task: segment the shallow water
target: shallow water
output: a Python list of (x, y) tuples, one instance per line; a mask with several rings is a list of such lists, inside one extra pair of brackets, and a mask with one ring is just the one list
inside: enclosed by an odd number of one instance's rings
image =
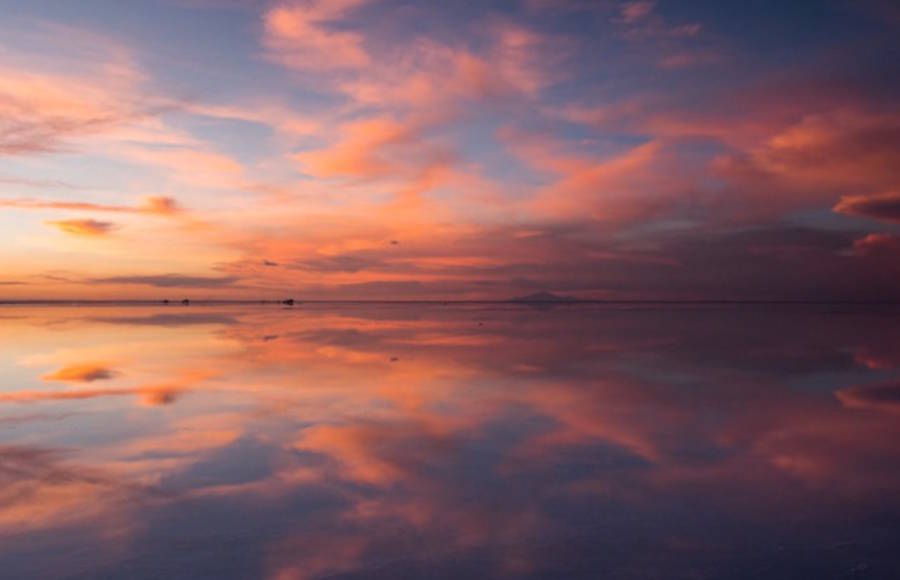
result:
[(306, 304), (297, 306), (0, 306), (0, 578), (897, 578), (900, 574), (900, 309), (812, 305), (625, 306), (429, 305)]

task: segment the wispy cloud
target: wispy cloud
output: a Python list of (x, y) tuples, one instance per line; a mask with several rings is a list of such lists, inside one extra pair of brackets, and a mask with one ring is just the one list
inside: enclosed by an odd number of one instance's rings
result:
[(239, 278), (234, 276), (214, 277), (190, 276), (175, 274), (163, 274), (161, 275), (148, 275), (116, 276), (86, 279), (85, 283), (94, 284), (135, 285), (151, 286), (161, 288), (218, 288), (231, 286), (238, 282)]
[(90, 219), (70, 219), (66, 220), (51, 220), (44, 223), (54, 227), (67, 234), (83, 237), (100, 237), (105, 236), (117, 228), (117, 225), (111, 222), (101, 221)]
[(358, 33), (335, 29), (332, 24), (363, 4), (366, 0), (345, 0), (331, 1), (316, 0), (301, 4), (276, 4), (262, 16), (265, 30), (264, 42), (268, 58), (289, 68), (304, 71), (318, 71), (336, 69), (358, 69), (368, 65), (371, 59), (365, 49), (363, 36)]
[(178, 204), (173, 198), (161, 196), (149, 196), (138, 206), (108, 205), (89, 202), (69, 201), (56, 201), (26, 198), (8, 199), (0, 199), (0, 207), (20, 209), (28, 209), (43, 210), (52, 209), (99, 212), (126, 213), (157, 215), (174, 215), (180, 211)]
[(888, 222), (900, 223), (900, 192), (890, 192), (881, 194), (875, 194), (867, 196), (855, 195), (843, 196), (833, 209), (834, 211), (845, 214), (866, 217)]

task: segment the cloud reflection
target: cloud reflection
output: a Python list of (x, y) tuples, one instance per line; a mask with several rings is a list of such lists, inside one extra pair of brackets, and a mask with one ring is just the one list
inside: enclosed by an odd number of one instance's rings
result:
[[(158, 377), (150, 386), (44, 392), (4, 384), (3, 401), (41, 401), (50, 412), (68, 412), (44, 436), (68, 468), (104, 477), (65, 492), (97, 507), (78, 516), (78, 526), (101, 526), (111, 518), (133, 519), (114, 553), (94, 563), (107, 573), (151, 578), (170, 565), (197, 575), (279, 578), (437, 576), (572, 578), (622, 575), (638, 566), (650, 576), (687, 567), (713, 577), (766, 565), (772, 578), (847, 569), (864, 561), (879, 567), (895, 563), (884, 534), (867, 523), (872, 513), (897, 514), (900, 483), (895, 367), (865, 362), (896, 360), (896, 313), (857, 307), (745, 306), (629, 308), (584, 305), (543, 311), (513, 304), (486, 306), (305, 305), (285, 312), (272, 306), (206, 307), (202, 326), (160, 317), (164, 308), (29, 310), (8, 322), (35, 352), (66, 343), (75, 335), (97, 336), (129, 375)], [(62, 491), (51, 477), (28, 482), (31, 493), (7, 498), (18, 516), (0, 519), (0, 534), (42, 544), (71, 526), (70, 508), (49, 509), (49, 497)], [(39, 429), (44, 415), (28, 411), (19, 422), (0, 424), (17, 441), (17, 429)], [(33, 511), (41, 526), (19, 530), (13, 522)], [(237, 543), (225, 567), (220, 548), (230, 537)], [(850, 537), (858, 548), (821, 549)], [(44, 457), (25, 437), (16, 448)], [(19, 405), (6, 405), (3, 414), (18, 414)], [(47, 325), (53, 317), (77, 322)], [(86, 428), (90, 440), (71, 438)], [(180, 545), (200, 546), (184, 556)], [(116, 395), (135, 395), (141, 406)], [(0, 354), (14, 344), (3, 339)]]

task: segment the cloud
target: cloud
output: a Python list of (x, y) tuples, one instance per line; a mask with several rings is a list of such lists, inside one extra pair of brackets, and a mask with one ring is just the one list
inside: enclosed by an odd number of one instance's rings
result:
[(169, 404), (176, 400), (181, 391), (175, 388), (165, 387), (136, 387), (134, 388), (85, 389), (49, 392), (45, 391), (18, 391), (7, 393), (0, 393), (0, 403), (36, 403), (50, 401), (56, 401), (79, 400), (137, 395), (141, 404), (145, 406), (155, 406)]
[(724, 60), (724, 56), (718, 52), (710, 50), (684, 50), (665, 55), (659, 60), (659, 66), (664, 69), (679, 69), (720, 63)]
[(312, 115), (300, 113), (290, 107), (280, 104), (275, 104), (264, 101), (245, 105), (215, 105), (203, 103), (186, 103), (181, 105), (185, 112), (211, 118), (260, 124), (264, 125), (281, 134), (294, 137), (316, 135), (323, 127), (322, 119)]
[[(142, 385), (133, 387), (113, 388), (70, 389), (59, 391), (17, 391), (0, 393), (0, 403), (37, 403), (46, 401), (75, 400), (138, 395), (140, 405), (151, 406), (171, 404), (183, 393), (195, 388), (213, 374), (206, 371), (190, 371), (167, 383)], [(64, 373), (68, 378), (55, 378), (59, 374), (68, 369), (62, 369), (57, 373), (43, 378), (46, 380), (56, 380), (78, 382), (88, 382), (110, 378), (116, 373), (107, 369), (94, 369), (94, 375), (90, 373), (89, 364), (81, 368), (71, 367), (71, 371)], [(109, 376), (91, 378), (97, 375), (103, 374), (102, 370), (109, 371)]]
[(145, 199), (144, 204), (137, 209), (141, 213), (147, 213), (163, 215), (167, 215), (177, 213), (180, 209), (175, 199), (170, 197), (158, 196), (150, 196)]
[(43, 377), (44, 380), (53, 381), (86, 382), (91, 382), (99, 380), (106, 380), (112, 378), (116, 373), (104, 365), (93, 363), (80, 364), (67, 366)]
[(341, 126), (339, 132), (339, 140), (328, 148), (296, 154), (294, 158), (300, 162), (308, 173), (320, 177), (348, 176), (352, 177), (373, 178), (385, 176), (397, 170), (401, 162), (403, 150), (396, 159), (390, 156), (391, 149), (409, 148), (408, 152), (415, 154), (412, 146), (420, 139), (420, 128), (414, 125), (401, 123), (389, 117), (375, 117), (347, 123)]
[[(148, 76), (137, 65), (130, 48), (116, 41), (71, 27), (41, 24), (27, 26), (23, 42), (39, 44), (41, 51), (25, 51), (21, 56), (11, 51), (0, 63), (0, 155), (31, 155), (43, 153), (74, 152), (86, 155), (166, 168), (171, 176), (187, 184), (212, 187), (234, 186), (243, 168), (235, 160), (211, 150), (209, 146), (189, 133), (169, 126), (163, 117), (165, 113), (191, 111), (190, 106), (180, 99), (160, 96), (145, 85)], [(174, 213), (175, 206), (167, 207), (152, 199), (143, 210), (147, 213)], [(20, 31), (3, 29), (2, 34), (15, 40)], [(47, 60), (45, 52), (53, 56)]]
[(365, 0), (315, 0), (302, 4), (281, 4), (273, 6), (263, 15), (264, 33), (263, 42), (269, 59), (291, 69), (303, 71), (320, 71), (338, 69), (359, 69), (370, 64), (370, 58), (364, 47), (364, 38), (358, 33), (334, 29), (331, 24), (340, 20), (351, 11), (364, 4)]
[(626, 37), (634, 39), (673, 38), (687, 38), (696, 36), (700, 31), (702, 26), (699, 22), (694, 22), (677, 25), (673, 25), (667, 22), (655, 9), (656, 2), (651, 0), (635, 0), (622, 3), (617, 17), (613, 18), (615, 22), (622, 26)]
[(157, 388), (144, 388), (138, 391), (141, 404), (145, 406), (154, 406), (169, 405), (175, 402), (182, 392), (179, 389), (161, 387)]
[[(895, 184), (900, 177), (900, 115), (879, 113), (846, 106), (842, 108), (803, 116), (801, 120), (784, 127), (769, 137), (763, 145), (751, 150), (746, 159), (750, 167), (762, 175), (777, 180), (777, 184), (790, 189), (795, 198), (814, 195), (832, 197), (834, 190), (852, 188), (883, 191)], [(893, 192), (872, 201), (873, 209), (884, 203), (883, 211), (891, 214)], [(859, 199), (848, 200), (846, 207), (850, 210)]]
[(51, 392), (45, 391), (19, 391), (4, 393), (0, 394), (0, 403), (31, 403), (49, 401), (90, 399), (113, 396), (124, 396), (140, 394), (140, 389), (134, 388), (111, 388), (109, 389), (85, 389), (58, 391)]
[(627, 24), (633, 24), (650, 16), (654, 9), (655, 2), (651, 0), (635, 0), (637, 1), (624, 2), (620, 8), (620, 17), (621, 21)]
[(100, 221), (92, 219), (72, 219), (66, 220), (45, 221), (46, 225), (52, 225), (65, 233), (77, 236), (90, 237), (96, 237), (105, 236), (117, 228), (116, 224), (110, 222)]
[(853, 250), (855, 254), (865, 256), (883, 256), (900, 258), (900, 236), (883, 233), (872, 233), (853, 242)]
[(382, 264), (381, 260), (371, 257), (366, 256), (344, 255), (335, 255), (294, 262), (287, 267), (318, 272), (356, 272), (376, 267)]
[(138, 206), (111, 205), (99, 204), (90, 202), (68, 201), (56, 201), (36, 199), (0, 199), (0, 207), (43, 210), (48, 209), (55, 209), (79, 211), (85, 211), (163, 215), (174, 215), (180, 211), (178, 204), (173, 198), (160, 196), (149, 196)]
[(580, 220), (590, 219), (611, 223), (623, 223), (660, 216), (664, 209), (678, 200), (678, 195), (691, 184), (684, 174), (691, 165), (677, 163), (671, 147), (663, 140), (651, 140), (610, 155), (594, 156), (582, 152), (545, 135), (531, 135), (505, 129), (500, 135), (513, 154), (535, 170), (553, 176), (550, 182), (538, 188), (535, 197), (526, 205), (533, 219)]
[(59, 149), (64, 141), (74, 137), (96, 133), (130, 119), (134, 113), (122, 109), (122, 105), (97, 89), (84, 90), (84, 85), (76, 79), (42, 75), (0, 68), (0, 155), (16, 155), (51, 152)]
[(163, 168), (174, 178), (181, 182), (192, 186), (210, 188), (233, 188), (241, 185), (244, 169), (242, 164), (230, 156), (211, 150), (205, 150), (204, 145), (196, 143), (186, 146), (169, 146), (162, 148), (156, 147), (152, 142), (139, 145), (120, 146), (116, 154), (130, 161)]
[(843, 196), (833, 208), (835, 212), (851, 215), (866, 217), (888, 222), (900, 223), (900, 192), (895, 191), (881, 194), (865, 195), (855, 195)]
[(459, 44), (445, 44), (432, 39), (415, 41), (401, 47), (397, 52), (384, 55), (380, 64), (376, 63), (350, 78), (339, 80), (337, 88), (360, 106), (377, 106), (392, 109), (411, 109), (428, 118), (446, 121), (458, 114), (463, 114), (478, 102), (509, 101), (515, 98), (536, 99), (543, 89), (568, 78), (571, 73), (566, 65), (572, 55), (573, 47), (569, 39), (538, 32), (527, 26), (508, 20), (495, 19), (482, 27), (483, 46), (478, 50)]
[(87, 279), (87, 283), (96, 284), (141, 285), (163, 288), (218, 288), (231, 286), (237, 282), (240, 278), (232, 276), (215, 277), (189, 276), (174, 274), (164, 274), (160, 275), (147, 275), (117, 276)]
[(298, 153), (293, 156), (307, 174), (321, 178), (342, 178), (356, 180), (369, 187), (381, 185), (393, 189), (395, 199), (417, 201), (419, 194), (433, 189), (446, 181), (452, 172), (452, 167), (456, 159), (451, 149), (437, 140), (427, 138), (429, 123), (416, 119), (399, 120), (387, 115), (354, 120), (340, 126), (337, 140), (324, 148)]
[[(42, 51), (32, 51), (17, 59), (14, 51), (5, 52), (0, 68), (0, 155), (17, 155), (45, 153), (63, 150), (77, 140), (132, 123), (146, 116), (155, 107), (139, 89), (142, 77), (132, 61), (130, 51), (115, 41), (71, 27), (58, 25), (29, 23), (14, 29), (4, 27), (3, 34), (14, 47), (16, 40), (40, 44)], [(50, 66), (39, 57), (43, 50), (55, 53), (55, 66)]]
[(900, 382), (888, 382), (871, 385), (856, 386), (838, 391), (834, 394), (842, 404), (849, 408), (900, 412)]

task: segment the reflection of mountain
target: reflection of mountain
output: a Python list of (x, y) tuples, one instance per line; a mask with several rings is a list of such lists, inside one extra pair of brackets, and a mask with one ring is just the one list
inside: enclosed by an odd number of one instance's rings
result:
[(513, 298), (509, 301), (514, 302), (574, 302), (578, 300), (573, 297), (557, 295), (546, 291), (542, 291), (527, 295)]

